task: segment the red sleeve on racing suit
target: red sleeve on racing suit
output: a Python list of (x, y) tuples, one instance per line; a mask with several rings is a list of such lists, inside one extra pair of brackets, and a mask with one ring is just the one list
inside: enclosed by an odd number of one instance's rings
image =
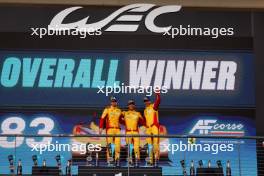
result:
[(141, 115), (140, 113), (139, 124), (139, 125), (143, 126), (147, 125), (146, 124), (145, 118), (141, 116)]
[(154, 125), (156, 126), (159, 127), (159, 124), (157, 116), (155, 114), (153, 124)]
[[(159, 107), (161, 99), (160, 101), (160, 93), (156, 93), (156, 99), (154, 103), (153, 109), (157, 111)], [(157, 126), (158, 128), (159, 126), (159, 124), (158, 119), (156, 115), (155, 113), (154, 120), (153, 124)]]
[[(109, 109), (105, 108), (102, 114), (100, 119), (99, 128), (104, 128), (104, 124), (107, 119), (108, 114), (108, 110)], [(107, 127), (107, 124), (106, 125)]]
[(81, 130), (81, 125), (77, 125), (75, 129), (75, 132), (79, 134), (80, 134)]
[(119, 118), (119, 123), (123, 125), (125, 125), (124, 113), (123, 111)]
[(104, 128), (104, 124), (106, 120), (107, 116), (104, 118), (101, 117), (100, 120), (99, 124), (99, 128)]
[(153, 105), (154, 110), (156, 110), (157, 111), (159, 107), (161, 99), (160, 101), (160, 93), (156, 93), (156, 99), (154, 103), (154, 107)]

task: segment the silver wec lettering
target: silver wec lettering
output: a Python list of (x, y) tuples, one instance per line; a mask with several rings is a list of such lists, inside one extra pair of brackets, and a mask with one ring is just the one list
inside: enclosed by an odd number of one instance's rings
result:
[[(111, 14), (107, 17), (97, 22), (92, 23), (88, 23), (90, 16), (88, 16), (76, 22), (68, 23), (63, 23), (64, 19), (69, 15), (75, 11), (82, 8), (81, 6), (73, 7), (68, 8), (58, 13), (51, 21), (48, 27), (54, 29), (78, 29), (82, 30), (85, 29), (89, 29), (89, 31), (93, 30), (95, 31), (100, 30), (110, 23), (114, 22), (118, 22), (118, 24), (112, 24), (103, 31), (118, 32), (133, 32), (138, 30), (139, 24), (142, 19), (145, 19), (145, 25), (148, 30), (155, 33), (163, 33), (170, 30), (172, 26), (161, 27), (156, 25), (154, 21), (159, 16), (163, 14), (174, 12), (178, 12), (181, 8), (181, 6), (175, 5), (171, 5), (163, 6), (155, 8), (155, 4), (149, 4), (139, 3), (137, 4), (133, 4), (125, 6), (117, 10)], [(143, 18), (145, 12), (150, 12), (144, 16), (146, 17)], [(129, 24), (124, 23), (129, 21)], [(138, 13), (139, 14), (135, 14), (135, 12)]]

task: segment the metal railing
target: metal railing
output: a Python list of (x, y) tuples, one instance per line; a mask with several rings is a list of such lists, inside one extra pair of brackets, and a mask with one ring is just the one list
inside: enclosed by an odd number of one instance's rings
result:
[[(52, 135), (48, 134), (31, 135), (13, 134), (0, 134), (0, 174), (17, 174), (21, 165), (23, 174), (32, 174), (32, 166), (51, 166), (60, 168), (62, 174), (66, 174), (67, 167), (70, 165), (72, 175), (78, 174), (78, 170), (80, 166), (94, 167), (98, 167), (102, 168), (109, 167), (109, 158), (114, 160), (116, 146), (112, 147), (108, 145), (106, 139), (111, 137), (120, 138), (120, 155), (119, 160), (121, 168), (127, 168), (128, 173), (135, 165), (135, 153), (130, 151), (129, 147), (134, 148), (134, 145), (127, 145), (126, 138), (140, 138), (140, 157), (137, 168), (150, 168), (154, 167), (150, 162), (149, 148), (146, 142), (146, 138), (159, 138), (159, 154), (157, 166), (162, 168), (162, 175), (191, 175), (191, 168), (196, 172), (222, 168), (224, 175), (228, 175), (227, 171), (229, 167), (232, 175), (245, 176), (264, 175), (264, 144), (263, 146), (264, 137), (256, 136), (218, 136), (184, 135), (110, 135), (100, 134), (79, 135), (57, 134)], [(128, 163), (129, 156), (133, 159), (134, 163)], [(155, 158), (153, 154), (153, 163)], [(113, 167), (116, 165), (110, 165)]]

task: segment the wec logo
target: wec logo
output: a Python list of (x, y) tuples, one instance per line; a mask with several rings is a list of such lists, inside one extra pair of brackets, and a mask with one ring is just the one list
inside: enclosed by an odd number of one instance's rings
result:
[[(149, 12), (145, 16), (145, 25), (148, 30), (155, 33), (163, 33), (170, 30), (172, 26), (161, 27), (156, 25), (154, 22), (157, 17), (163, 14), (167, 13), (176, 12), (180, 10), (182, 6), (175, 5), (171, 5), (154, 8), (156, 6), (153, 4), (132, 4), (123, 7), (117, 10), (104, 19), (94, 23), (87, 23), (90, 17), (89, 16), (76, 22), (68, 23), (64, 24), (63, 22), (66, 17), (71, 13), (83, 7), (79, 7), (81, 6), (68, 8), (58, 13), (51, 21), (48, 27), (54, 29), (76, 29), (83, 30), (85, 29), (90, 31), (90, 32), (94, 31), (101, 30), (112, 32), (132, 32), (137, 31), (140, 23), (144, 18), (144, 13)], [(105, 27), (112, 22), (118, 22), (118, 24), (113, 24), (108, 27)], [(127, 25), (126, 22), (130, 22)]]
[(217, 123), (217, 120), (198, 120), (196, 124), (194, 126), (189, 133), (192, 134), (193, 134), (198, 130), (200, 135), (206, 134), (205, 135), (211, 134), (214, 135), (242, 135), (244, 134), (243, 127), (244, 129), (244, 125), (240, 123), (239, 124), (231, 123)]

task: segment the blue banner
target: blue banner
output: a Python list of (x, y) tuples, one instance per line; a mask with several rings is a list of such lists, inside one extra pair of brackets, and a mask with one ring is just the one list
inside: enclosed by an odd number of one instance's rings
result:
[(163, 51), (157, 52), (151, 51), (147, 52), (139, 51), (89, 51), (85, 52), (73, 51), (56, 52), (30, 51), (0, 51), (0, 106), (52, 106), (103, 107), (108, 101), (110, 96), (115, 95), (119, 100), (119, 104), (126, 104), (128, 98), (132, 98), (136, 100), (139, 106), (143, 105), (142, 99), (145, 95), (152, 96), (156, 89), (160, 89), (162, 94), (162, 107), (182, 107), (189, 106), (193, 107), (210, 106), (255, 107), (255, 92), (254, 61), (252, 53), (239, 51)]
[[(162, 166), (164, 175), (182, 175), (180, 163), (181, 160), (185, 159), (188, 169), (193, 159), (197, 168), (197, 162), (202, 159), (205, 165), (211, 160), (212, 166), (216, 166), (216, 161), (221, 159), (224, 169), (227, 161), (231, 161), (232, 170), (232, 174), (238, 175), (240, 171), (239, 168), (242, 168), (242, 175), (257, 175), (257, 168), (255, 140), (227, 139), (222, 139), (217, 137), (224, 135), (237, 136), (252, 136), (256, 135), (253, 109), (237, 110), (217, 109), (219, 110), (180, 110), (160, 111), (160, 135), (178, 134), (187, 135), (209, 135), (216, 136), (216, 138), (202, 138), (191, 139), (181, 138), (160, 138), (160, 153), (161, 159), (160, 166)], [(1, 134), (67, 134), (83, 135), (84, 134), (98, 134), (99, 117), (102, 110), (68, 109), (55, 109), (53, 110), (7, 110), (0, 113)], [(106, 139), (97, 137), (79, 137), (75, 138), (49, 137), (18, 137), (16, 140), (11, 137), (1, 137), (0, 142), (0, 167), (1, 173), (9, 173), (9, 169), (7, 157), (11, 154), (16, 155), (15, 161), (22, 159), (23, 166), (23, 173), (30, 173), (33, 163), (32, 156), (37, 155), (39, 165), (45, 159), (50, 167), (56, 165), (55, 156), (59, 154), (62, 159), (62, 168), (65, 168), (67, 159), (84, 157), (85, 162), (84, 150), (86, 153), (86, 148), (80, 148), (68, 150), (59, 148), (60, 145), (84, 146), (88, 143), (96, 148), (98, 144), (104, 149), (106, 146)], [(49, 144), (49, 148), (34, 150), (34, 146), (38, 145)], [(141, 151), (146, 143), (145, 137), (140, 140)], [(145, 127), (141, 126), (139, 129), (140, 134), (145, 134)], [(121, 148), (125, 147), (125, 138), (121, 139)], [(190, 143), (195, 144), (195, 148), (190, 148)], [(125, 134), (125, 129), (122, 125), (122, 134)], [(105, 153), (101, 151), (103, 158)], [(249, 161), (246, 157), (251, 156)], [(101, 164), (106, 162), (103, 160)], [(144, 157), (142, 163), (144, 163)]]

